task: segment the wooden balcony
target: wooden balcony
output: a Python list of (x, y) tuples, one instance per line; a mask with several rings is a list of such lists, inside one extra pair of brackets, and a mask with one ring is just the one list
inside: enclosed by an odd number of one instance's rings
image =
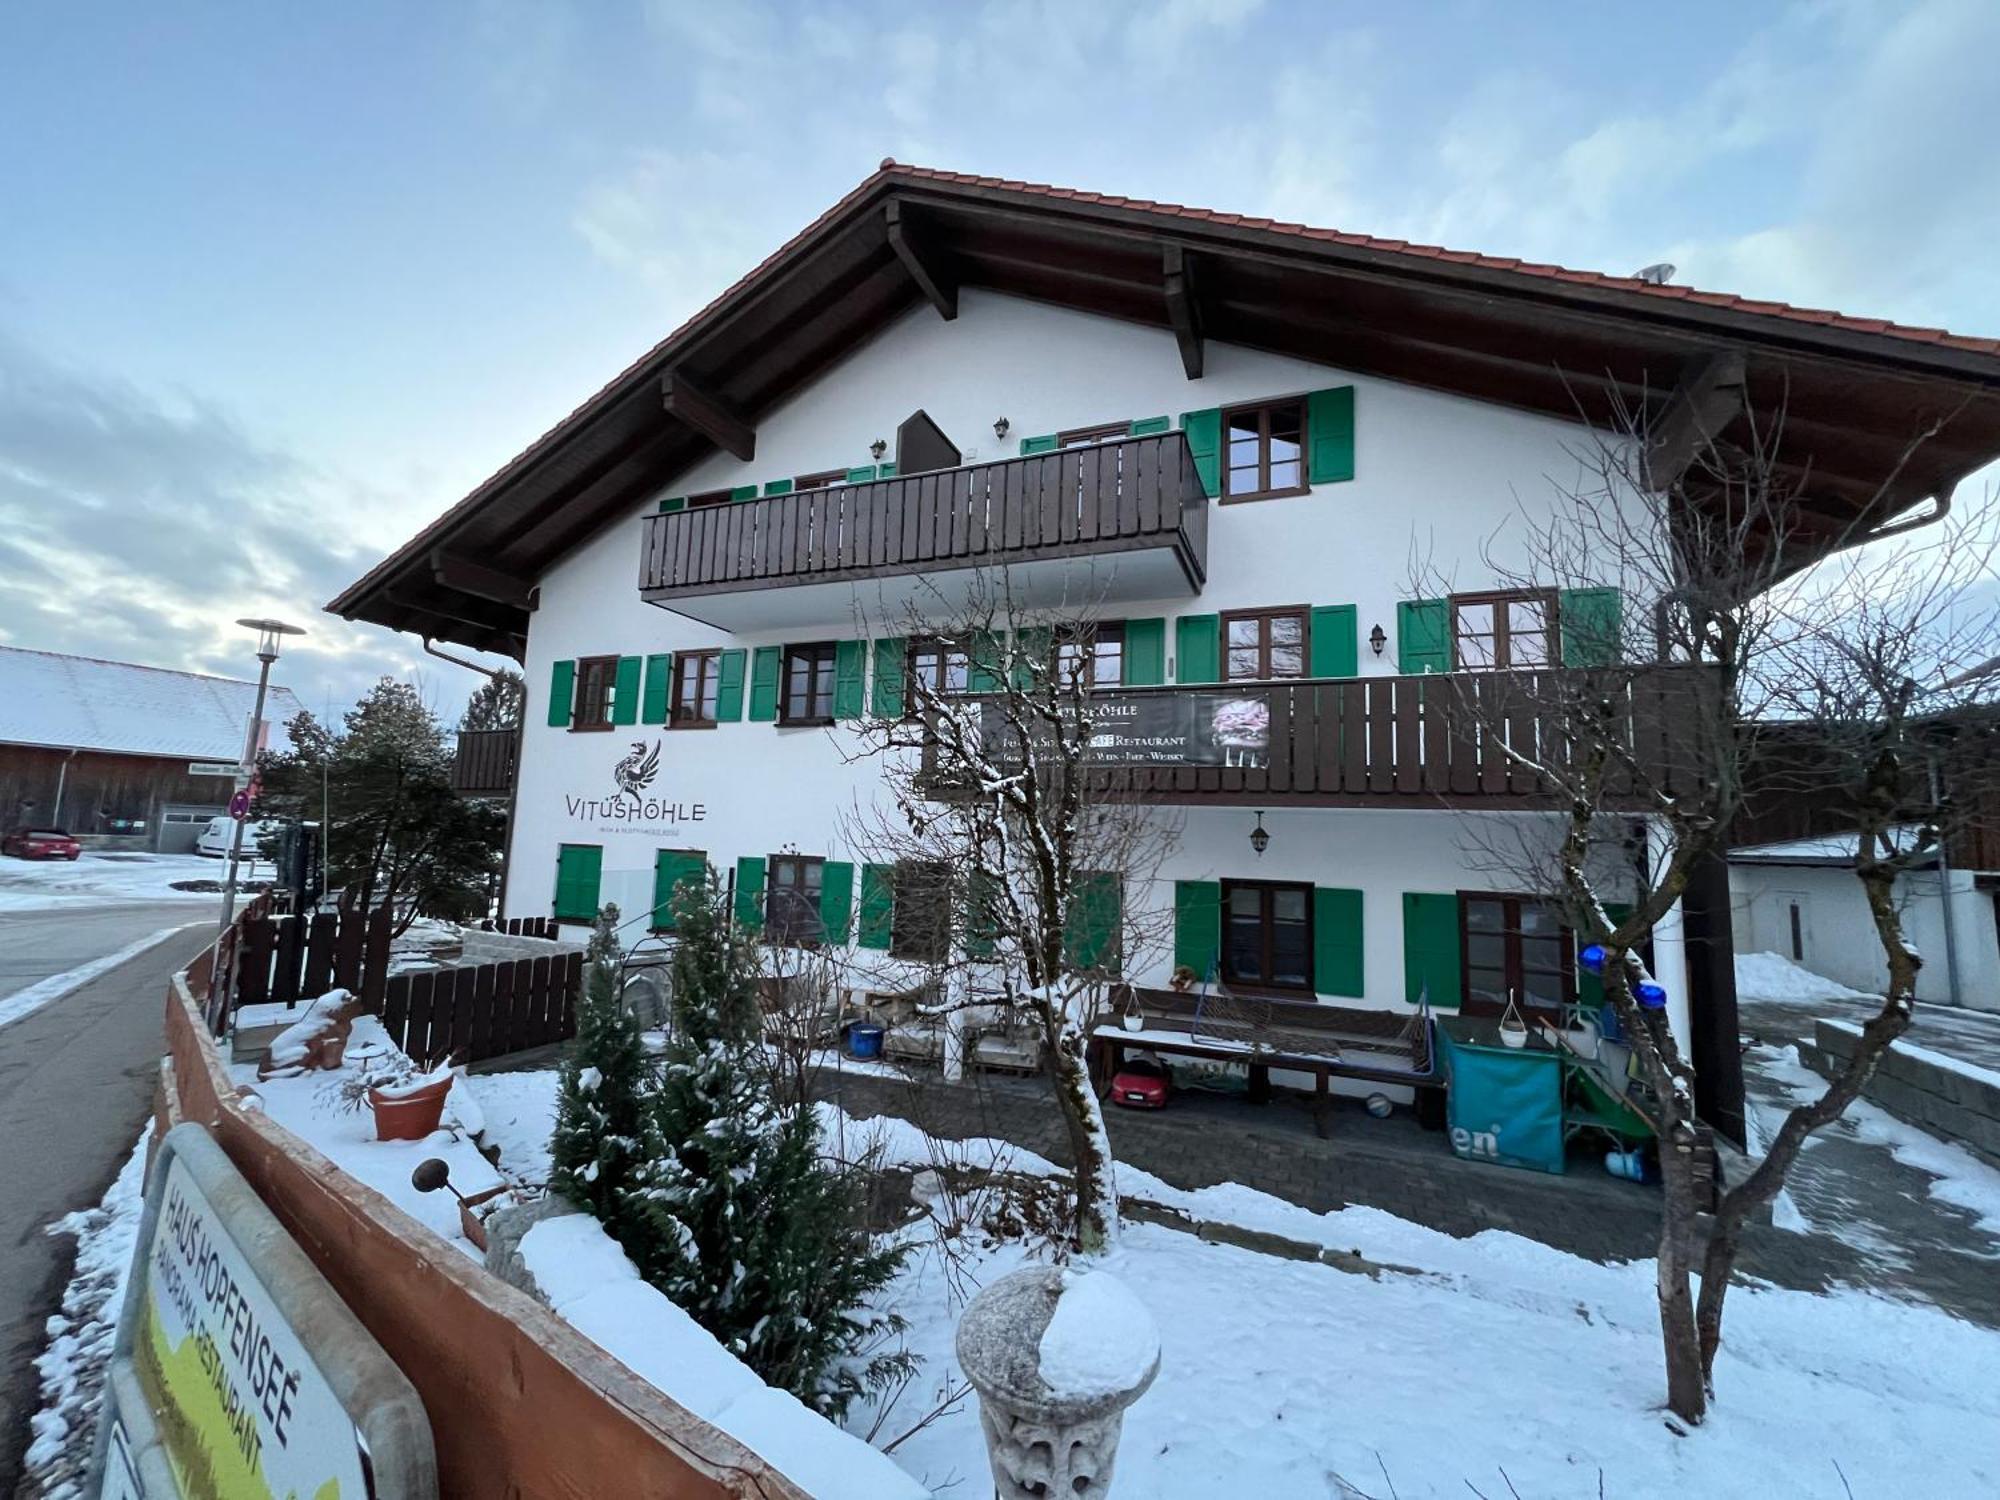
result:
[[(1568, 752), (1554, 700), (1552, 673), (1519, 675), (1495, 673), (1352, 678), (1117, 690), (1099, 698), (1095, 771), (1102, 795), (1155, 804), (1360, 807), (1456, 808), (1500, 811), (1549, 808), (1554, 790), (1536, 765), (1561, 764)], [(1683, 673), (1664, 673), (1612, 688), (1619, 730), (1638, 762), (1672, 786), (1671, 767), (1690, 763), (1676, 733), (1688, 716), (1674, 712), (1690, 681)], [(949, 780), (928, 751), (939, 796), (950, 796)]]
[(460, 731), (457, 737), (453, 776), (453, 788), (464, 796), (497, 797), (510, 795), (514, 785), (520, 735), (518, 728), (500, 730)]
[[(726, 629), (844, 618), (861, 582), (893, 604), (897, 591), (881, 581), (923, 577), (932, 591), (958, 571), (1006, 565), (1015, 601), (1031, 605), (1079, 600), (1157, 599), (1199, 593), (1205, 578), (1208, 504), (1183, 435), (1171, 432), (1022, 458), (655, 515), (644, 522), (639, 587), (644, 600)], [(782, 599), (773, 592), (803, 589), (810, 594)]]

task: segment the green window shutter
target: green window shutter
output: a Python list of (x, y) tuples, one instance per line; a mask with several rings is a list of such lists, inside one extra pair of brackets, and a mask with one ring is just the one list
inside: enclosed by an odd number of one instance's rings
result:
[(859, 907), (858, 940), (861, 947), (885, 951), (890, 947), (893, 917), (893, 870), (889, 867), (876, 864), (865, 864), (862, 869)]
[(750, 484), (733, 488), (730, 496), (731, 502), (740, 502), (758, 498), (759, 491), (757, 485)]
[(820, 912), (825, 942), (845, 947), (851, 940), (854, 868), (850, 862), (828, 860), (822, 864)]
[(721, 651), (719, 661), (716, 717), (719, 723), (739, 721), (743, 714), (744, 683), (746, 651), (740, 648)]
[(610, 720), (613, 725), (622, 726), (635, 724), (638, 720), (642, 659), (638, 657), (621, 657), (618, 661), (615, 674)]
[(1432, 1008), (1457, 1009), (1462, 999), (1460, 914), (1457, 895), (1407, 892), (1403, 896), (1403, 932), (1406, 1002), (1413, 1004), (1426, 995)]
[(1592, 667), (1614, 665), (1621, 659), (1622, 593), (1615, 587), (1562, 590), (1559, 599), (1559, 622), (1563, 665), (1570, 667)]
[(667, 721), (671, 676), (672, 657), (670, 653), (650, 655), (645, 658), (644, 688), (641, 703), (640, 722), (647, 724), (663, 724)]
[(864, 709), (865, 646), (861, 640), (840, 640), (836, 644), (833, 715), (836, 720), (856, 720), (862, 717)]
[[(1579, 963), (1575, 966), (1576, 990), (1577, 1000), (1580, 1006), (1593, 1010), (1602, 1005), (1605, 997), (1601, 975), (1586, 969)], [(1621, 922), (1630, 915), (1632, 908), (1629, 903), (1605, 902), (1605, 910), (1614, 925)], [(1578, 948), (1588, 945), (1590, 940), (1579, 934), (1577, 941)]]
[(1053, 629), (1047, 626), (1025, 627), (1017, 633), (1015, 641), (1014, 685), (1017, 690), (1026, 691), (1033, 688), (1036, 670), (1048, 661), (1053, 641)]
[(1449, 671), (1452, 664), (1449, 600), (1444, 599), (1398, 601), (1398, 670), (1405, 675)]
[(904, 711), (905, 675), (907, 651), (906, 639), (899, 637), (877, 638), (873, 644), (873, 688), (871, 709), (874, 715), (883, 718), (900, 718)]
[(1357, 611), (1354, 605), (1316, 607), (1311, 611), (1309, 675), (1318, 678), (1344, 678), (1358, 675)]
[(1352, 480), (1355, 476), (1355, 392), (1352, 385), (1310, 393), (1307, 398), (1308, 456), (1309, 483), (1316, 484)]
[(1179, 617), (1176, 622), (1176, 681), (1182, 684), (1211, 683), (1221, 681), (1219, 616), (1209, 614)]
[(1085, 872), (1079, 876), (1065, 924), (1064, 959), (1071, 968), (1084, 971), (1117, 970), (1121, 960), (1122, 885), (1116, 872)]
[(547, 720), (550, 727), (567, 727), (571, 721), (574, 696), (575, 663), (572, 658), (553, 662)]
[(1000, 670), (1003, 654), (996, 633), (986, 630), (972, 631), (968, 645), (967, 691), (977, 693), (999, 691), (1003, 684)]
[(738, 924), (752, 931), (760, 931), (763, 924), (763, 903), (766, 863), (765, 858), (760, 856), (744, 856), (737, 860), (736, 868), (735, 917)]
[(859, 484), (871, 482), (878, 476), (874, 466), (861, 466), (849, 469), (845, 478), (848, 484)]
[(875, 478), (884, 480), (894, 477), (896, 473), (896, 464), (892, 462), (877, 465)]
[(777, 646), (756, 647), (752, 661), (748, 716), (751, 721), (769, 722), (777, 719), (782, 661), (782, 648)]
[(1314, 894), (1314, 989), (1319, 994), (1358, 997), (1364, 994), (1364, 950), (1363, 891), (1356, 889), (1316, 888)]
[(1122, 665), (1122, 683), (1128, 686), (1149, 686), (1165, 684), (1165, 620), (1157, 617), (1124, 621), (1125, 638)]
[(673, 497), (663, 499), (659, 502), (658, 509), (660, 513), (671, 513), (684, 510), (686, 505), (686, 497)]
[(1220, 494), (1222, 423), (1220, 407), (1180, 414), (1180, 427), (1186, 437), (1198, 476), (1208, 496), (1212, 498)]
[(1220, 886), (1217, 881), (1175, 881), (1174, 934), (1174, 959), (1176, 966), (1189, 968), (1201, 981), (1212, 977), (1219, 956), (1222, 929)]
[(659, 850), (656, 854), (656, 865), (653, 901), (652, 929), (656, 931), (673, 932), (676, 926), (672, 903), (674, 894), (686, 884), (701, 884), (706, 872), (706, 860), (703, 854), (691, 851)]
[(1136, 437), (1161, 434), (1170, 431), (1172, 427), (1171, 419), (1165, 415), (1151, 418), (1133, 420), (1128, 427), (1129, 436)]
[(790, 479), (781, 479), (766, 482), (763, 488), (763, 493), (766, 497), (791, 493), (794, 488), (794, 481)]
[(994, 955), (999, 926), (995, 910), (995, 885), (991, 874), (975, 871), (968, 877), (965, 896), (965, 951), (967, 958), (977, 961), (990, 959)]
[(602, 847), (594, 845), (560, 845), (559, 849), (553, 914), (559, 919), (589, 922), (596, 921), (599, 909), (598, 897), (601, 873)]
[(1019, 445), (1020, 456), (1029, 456), (1054, 451), (1058, 448), (1058, 439), (1055, 433), (1021, 438)]

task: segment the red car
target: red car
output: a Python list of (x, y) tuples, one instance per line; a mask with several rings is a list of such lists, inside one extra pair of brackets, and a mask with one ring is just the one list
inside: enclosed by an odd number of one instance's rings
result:
[(1110, 1097), (1115, 1104), (1129, 1108), (1158, 1109), (1166, 1105), (1171, 1086), (1170, 1075), (1164, 1065), (1152, 1058), (1140, 1057), (1128, 1060), (1112, 1080)]
[(78, 859), (82, 851), (80, 843), (64, 830), (27, 828), (12, 831), (0, 840), (0, 854), (27, 859)]

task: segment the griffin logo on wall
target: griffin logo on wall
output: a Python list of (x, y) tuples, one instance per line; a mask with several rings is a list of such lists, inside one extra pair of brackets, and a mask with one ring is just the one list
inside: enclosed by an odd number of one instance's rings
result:
[(613, 769), (613, 776), (619, 791), (628, 797), (639, 798), (655, 779), (658, 773), (660, 746), (658, 741), (653, 742), (649, 750), (646, 740), (632, 742), (631, 750)]

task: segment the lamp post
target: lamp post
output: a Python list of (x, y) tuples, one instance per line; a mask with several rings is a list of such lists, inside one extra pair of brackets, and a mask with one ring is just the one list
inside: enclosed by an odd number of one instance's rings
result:
[[(258, 634), (257, 653), (260, 669), (254, 706), (247, 732), (241, 767), (246, 774), (253, 774), (267, 693), (271, 665), (278, 658), (281, 636), (306, 634), (303, 629), (272, 618), (245, 618), (235, 623)], [(242, 842), (249, 809), (247, 803), (234, 823), (218, 932), (226, 933), (232, 920)]]

